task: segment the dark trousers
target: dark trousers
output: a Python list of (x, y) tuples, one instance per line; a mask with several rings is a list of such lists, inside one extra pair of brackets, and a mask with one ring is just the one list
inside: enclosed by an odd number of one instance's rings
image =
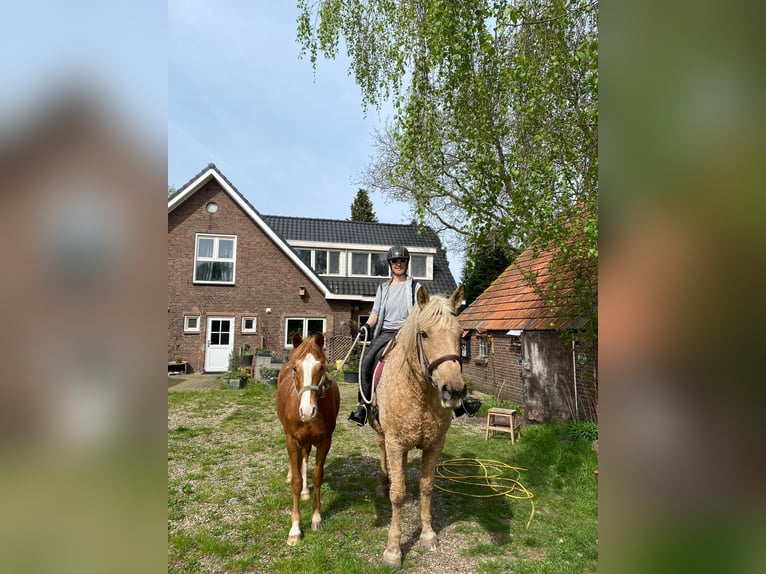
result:
[(361, 389), (358, 393), (358, 398), (359, 402), (363, 402), (362, 392), (371, 402), (372, 398), (371, 392), (372, 386), (373, 371), (375, 363), (375, 358), (378, 353), (395, 335), (397, 331), (383, 330), (373, 339), (365, 351), (359, 373)]

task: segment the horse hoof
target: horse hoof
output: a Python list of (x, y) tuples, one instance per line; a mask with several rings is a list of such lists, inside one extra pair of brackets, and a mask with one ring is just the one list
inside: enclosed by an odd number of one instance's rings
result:
[(386, 549), (383, 554), (383, 561), (385, 565), (398, 569), (401, 569), (402, 565), (401, 556), (401, 551), (397, 549), (393, 551)]
[(301, 500), (309, 500), (310, 498), (311, 497), (309, 492), (305, 492), (305, 493), (302, 492), (300, 496)]
[(321, 521), (314, 522), (313, 521), (311, 525), (312, 531), (317, 531), (321, 530), (322, 526), (323, 526), (323, 522), (320, 520)]
[(299, 535), (290, 535), (287, 540), (287, 545), (290, 546), (295, 546), (300, 542), (301, 536)]
[(421, 546), (429, 550), (437, 549), (438, 543), (438, 536), (433, 532), (421, 534), (419, 541)]

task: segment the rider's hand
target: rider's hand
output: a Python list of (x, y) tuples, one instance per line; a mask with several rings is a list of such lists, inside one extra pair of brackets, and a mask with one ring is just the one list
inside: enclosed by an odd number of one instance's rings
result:
[(372, 329), (370, 325), (366, 323), (365, 324), (361, 326), (359, 331), (360, 337), (361, 338), (365, 340), (370, 340), (372, 335)]

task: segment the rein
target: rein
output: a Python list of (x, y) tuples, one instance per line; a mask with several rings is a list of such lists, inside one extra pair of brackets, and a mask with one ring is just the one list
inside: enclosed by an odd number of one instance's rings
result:
[(459, 364), (462, 373), (462, 360), (460, 356), (455, 354), (449, 354), (441, 356), (430, 362), (424, 351), (422, 341), (422, 332), (418, 330), (416, 337), (416, 344), (418, 360), (422, 368), (422, 375), (434, 388), (436, 385), (433, 379), (433, 373), (435, 369), (443, 363), (450, 361), (457, 361)]

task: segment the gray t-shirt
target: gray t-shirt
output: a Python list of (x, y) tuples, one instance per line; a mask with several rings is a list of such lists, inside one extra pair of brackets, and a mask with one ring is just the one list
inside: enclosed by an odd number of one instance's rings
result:
[(405, 282), (393, 284), (388, 287), (388, 296), (385, 302), (381, 301), (385, 289), (379, 289), (374, 302), (372, 312), (380, 317), (381, 313), (381, 307), (385, 305), (385, 311), (381, 328), (384, 330), (395, 330), (399, 329), (409, 315), (412, 297), (410, 280)]

